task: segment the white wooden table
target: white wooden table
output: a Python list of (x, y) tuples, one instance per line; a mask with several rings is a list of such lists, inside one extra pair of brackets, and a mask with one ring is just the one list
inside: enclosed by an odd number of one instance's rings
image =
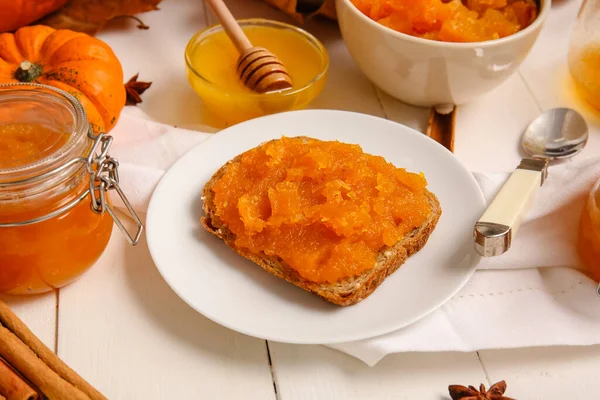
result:
[[(339, 352), (320, 346), (300, 346), (271, 343), (237, 334), (210, 321), (188, 308), (165, 284), (150, 259), (145, 242), (131, 249), (116, 230), (104, 256), (84, 278), (57, 293), (31, 298), (4, 298), (43, 341), (110, 399), (382, 399), (446, 399), (448, 384), (490, 384), (505, 378), (509, 385), (507, 395), (520, 399), (600, 399), (597, 379), (600, 375), (600, 346), (498, 350), (469, 353), (415, 353), (390, 355), (373, 368)], [(519, 70), (510, 80), (487, 96), (457, 109), (456, 155), (470, 170), (489, 171), (511, 170), (519, 163), (518, 139), (527, 123), (548, 107), (567, 105), (582, 111), (592, 128), (590, 145), (578, 158), (600, 154), (600, 119), (576, 98), (569, 85), (566, 54), (570, 31), (581, 0), (557, 1), (535, 48)], [(185, 79), (183, 55), (187, 40), (198, 30), (215, 21), (200, 0), (164, 0), (159, 10), (141, 16), (152, 29), (139, 31), (131, 21), (114, 22), (98, 36), (111, 45), (123, 63), (126, 79), (139, 72), (140, 80), (154, 82), (138, 106), (159, 122), (195, 129), (212, 122), (204, 113), (201, 102)], [(353, 63), (334, 23), (319, 20), (305, 26), (325, 43), (331, 57), (331, 73), (325, 91), (310, 107), (350, 110), (384, 117), (424, 131), (429, 111), (405, 105), (376, 90)], [(289, 21), (285, 16), (256, 0), (228, 0), (237, 17), (264, 17)]]

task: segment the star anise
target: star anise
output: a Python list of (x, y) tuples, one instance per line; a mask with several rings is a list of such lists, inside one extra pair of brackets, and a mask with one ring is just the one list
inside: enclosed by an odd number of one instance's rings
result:
[(151, 86), (152, 82), (147, 82), (137, 81), (137, 79), (139, 74), (135, 74), (125, 85), (126, 95), (126, 105), (135, 105), (142, 102), (141, 95), (147, 89)]
[(507, 386), (505, 381), (503, 380), (491, 386), (489, 390), (486, 391), (484, 384), (481, 384), (479, 390), (478, 390), (473, 386), (450, 385), (448, 388), (452, 400), (515, 400), (515, 399), (504, 396)]

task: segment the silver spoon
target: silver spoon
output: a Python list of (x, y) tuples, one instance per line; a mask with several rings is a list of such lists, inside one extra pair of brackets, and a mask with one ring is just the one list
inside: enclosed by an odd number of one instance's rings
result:
[(588, 127), (584, 118), (576, 111), (566, 108), (556, 108), (545, 111), (530, 124), (522, 137), (521, 144), (525, 153), (531, 158), (524, 158), (518, 167), (511, 175), (474, 227), (475, 250), (484, 257), (497, 256), (508, 251), (524, 217), (532, 206), (536, 196), (548, 173), (548, 161), (570, 157), (579, 153), (585, 146), (588, 140)]

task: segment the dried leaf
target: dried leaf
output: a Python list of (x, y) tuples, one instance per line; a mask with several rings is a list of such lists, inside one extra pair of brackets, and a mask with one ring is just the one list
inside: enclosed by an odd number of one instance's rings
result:
[[(158, 10), (158, 5), (162, 0), (70, 0), (65, 7), (35, 23), (51, 26), (56, 29), (69, 29), (93, 35), (103, 28), (108, 21), (118, 17), (131, 17), (136, 14), (154, 10)], [(140, 28), (147, 29), (147, 26), (138, 20)]]
[(137, 80), (139, 74), (135, 74), (125, 85), (126, 95), (126, 105), (134, 105), (138, 104), (142, 102), (141, 95), (151, 86), (152, 82), (148, 82), (138, 81)]

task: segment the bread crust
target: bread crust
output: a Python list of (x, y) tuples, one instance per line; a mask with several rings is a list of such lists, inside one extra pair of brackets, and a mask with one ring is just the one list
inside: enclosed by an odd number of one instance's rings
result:
[(202, 194), (204, 215), (201, 219), (201, 223), (208, 232), (223, 240), (226, 244), (240, 255), (261, 267), (267, 272), (339, 306), (348, 306), (356, 304), (369, 296), (393, 273), (411, 256), (423, 248), (437, 225), (442, 212), (439, 201), (435, 194), (427, 190), (426, 195), (432, 210), (428, 219), (420, 226), (409, 233), (402, 241), (391, 247), (386, 247), (379, 252), (374, 266), (357, 276), (344, 279), (335, 283), (318, 283), (305, 279), (279, 257), (252, 253), (246, 249), (235, 246), (235, 236), (220, 219), (215, 213), (214, 196), (213, 188), (216, 183), (224, 174), (230, 164), (239, 161), (243, 154), (242, 153), (221, 167), (204, 187)]

